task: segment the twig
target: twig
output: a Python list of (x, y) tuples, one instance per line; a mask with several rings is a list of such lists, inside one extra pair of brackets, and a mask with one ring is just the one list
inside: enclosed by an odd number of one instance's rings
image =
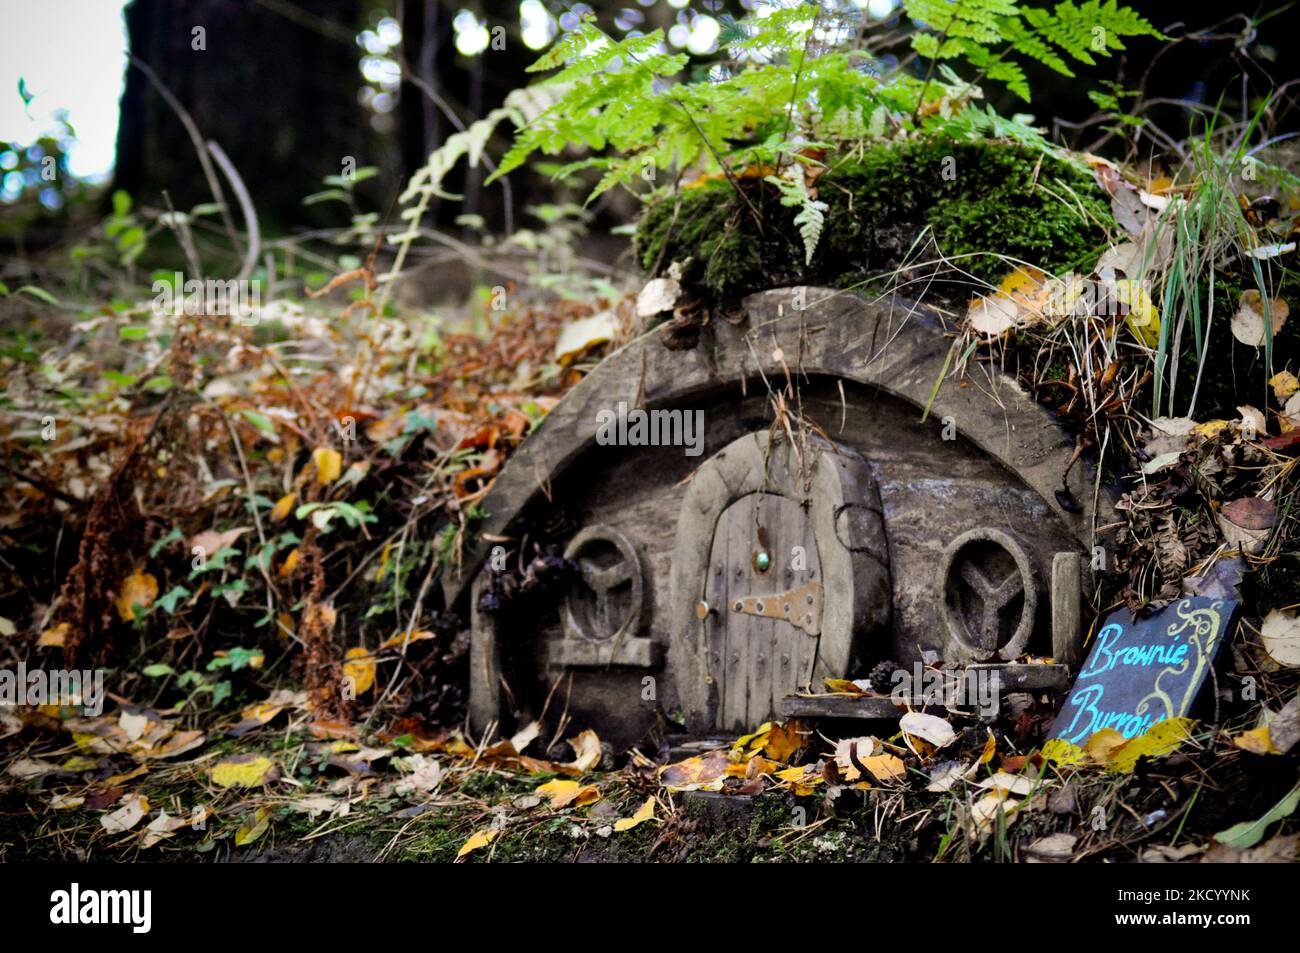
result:
[(215, 141), (208, 140), (206, 144), (207, 149), (225, 174), (239, 202), (248, 234), (248, 241), (243, 262), (238, 277), (240, 281), (247, 280), (252, 273), (260, 253), (260, 228), (251, 197), (233, 164)]

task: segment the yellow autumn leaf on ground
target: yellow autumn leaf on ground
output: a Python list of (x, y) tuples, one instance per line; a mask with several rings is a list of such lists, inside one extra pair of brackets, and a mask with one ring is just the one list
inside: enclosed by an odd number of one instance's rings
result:
[(340, 476), (342, 468), (342, 457), (340, 453), (332, 448), (326, 447), (318, 447), (313, 452), (313, 461), (316, 467), (316, 478), (318, 483), (323, 486), (335, 480)]
[(62, 647), (70, 630), (70, 623), (62, 622), (42, 632), (37, 642), (37, 647)]
[(888, 753), (883, 753), (862, 759), (862, 764), (876, 780), (883, 783), (906, 775), (906, 768), (904, 762), (896, 756)]
[(1099, 764), (1119, 773), (1131, 773), (1141, 757), (1157, 758), (1169, 754), (1189, 738), (1195, 721), (1186, 717), (1165, 720), (1155, 724), (1142, 735), (1129, 739), (1113, 729), (1106, 728), (1092, 734), (1082, 748), (1062, 739), (1052, 739), (1043, 744), (1042, 754), (1045, 759), (1061, 766), (1080, 766), (1088, 763)]
[(866, 693), (858, 684), (851, 680), (830, 678), (825, 678), (824, 684), (828, 691), (834, 693), (842, 693), (856, 695), (861, 695)]
[(796, 795), (802, 796), (814, 793), (816, 786), (823, 783), (825, 779), (813, 766), (801, 766), (786, 769), (777, 773), (776, 777), (782, 781), (790, 784), (793, 791)]
[(548, 796), (551, 808), (556, 810), (571, 806), (584, 807), (594, 803), (602, 798), (596, 785), (582, 785), (578, 782), (570, 779), (557, 779), (546, 783), (535, 789), (535, 793)]
[(400, 633), (384, 641), (380, 646), (381, 650), (397, 648), (413, 642), (433, 639), (437, 636), (432, 632), (427, 630), (419, 630), (404, 633)]
[(298, 563), (300, 556), (299, 549), (295, 547), (286, 558), (278, 570), (278, 576), (285, 577), (291, 574), (295, 569)]
[(1233, 737), (1233, 741), (1236, 746), (1251, 753), (1263, 755), (1280, 753), (1273, 744), (1270, 731), (1268, 726), (1261, 726)]
[(269, 826), (270, 811), (264, 808), (259, 808), (251, 821), (244, 824), (237, 830), (234, 840), (235, 846), (242, 846), (253, 843), (265, 833)]
[(997, 741), (991, 730), (986, 729), (988, 733), (985, 745), (980, 756), (977, 763), (981, 765), (989, 763), (996, 752)]
[(225, 758), (211, 769), (211, 778), (213, 783), (221, 787), (255, 787), (273, 780), (276, 773), (275, 763), (265, 756), (252, 754), (243, 754)]
[(119, 587), (115, 605), (121, 619), (128, 622), (135, 620), (134, 607), (138, 606), (142, 609), (148, 609), (158, 595), (158, 584), (155, 576), (137, 570), (123, 580)]
[(1044, 759), (1052, 763), (1065, 767), (1069, 767), (1081, 765), (1087, 761), (1087, 755), (1083, 749), (1064, 739), (1058, 738), (1046, 740), (1041, 749), (1041, 753)]
[(1159, 314), (1141, 282), (1134, 280), (1119, 280), (1114, 283), (1117, 301), (1129, 311), (1125, 318), (1127, 326), (1137, 339), (1149, 348), (1156, 348), (1159, 344), (1161, 324)]
[(1281, 371), (1274, 375), (1268, 382), (1273, 388), (1275, 396), (1279, 403), (1283, 402), (1300, 390), (1300, 380), (1292, 373), (1288, 371)]
[(292, 509), (297, 497), (296, 492), (291, 492), (281, 497), (276, 503), (271, 512), (270, 517), (273, 522), (280, 522), (287, 518)]
[(758, 753), (766, 745), (773, 727), (773, 722), (764, 722), (755, 732), (742, 736), (733, 743), (730, 756), (733, 761), (741, 761)]
[(661, 767), (658, 772), (660, 784), (671, 791), (721, 790), (726, 771), (731, 762), (726, 751), (716, 750), (700, 756), (695, 756)]
[(803, 725), (798, 721), (791, 721), (783, 724), (779, 723), (773, 726), (763, 750), (765, 755), (776, 761), (786, 762), (807, 743), (807, 735)]
[(613, 829), (617, 832), (625, 832), (654, 817), (656, 802), (654, 797), (650, 797), (644, 803), (630, 818), (621, 818), (615, 821)]
[(347, 649), (346, 660), (343, 665), (343, 677), (352, 679), (355, 694), (359, 696), (369, 691), (375, 682), (376, 674), (376, 661), (371, 651), (362, 647), (355, 647)]
[(1194, 721), (1189, 718), (1176, 718), (1158, 722), (1142, 735), (1128, 741), (1124, 746), (1113, 753), (1110, 760), (1110, 765), (1114, 770), (1124, 773), (1131, 773), (1136, 765), (1137, 760), (1142, 757), (1158, 758), (1171, 753), (1189, 738)]
[(484, 829), (476, 832), (469, 837), (460, 848), (455, 859), (459, 861), (472, 852), (491, 844), (502, 832), (498, 829)]
[(1228, 421), (1220, 419), (1210, 421), (1195, 425), (1192, 429), (1193, 433), (1205, 438), (1210, 439), (1222, 432), (1232, 428), (1232, 423)]

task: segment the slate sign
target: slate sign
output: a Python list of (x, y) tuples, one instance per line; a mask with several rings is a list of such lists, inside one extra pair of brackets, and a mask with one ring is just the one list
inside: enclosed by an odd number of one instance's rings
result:
[(1238, 604), (1234, 599), (1191, 597), (1172, 603), (1148, 618), (1134, 621), (1125, 609), (1111, 614), (1096, 636), (1088, 658), (1081, 669), (1048, 736), (1081, 745), (1095, 732), (1108, 727), (1130, 738), (1144, 734), (1151, 726), (1163, 720), (1186, 716), (1213, 663)]

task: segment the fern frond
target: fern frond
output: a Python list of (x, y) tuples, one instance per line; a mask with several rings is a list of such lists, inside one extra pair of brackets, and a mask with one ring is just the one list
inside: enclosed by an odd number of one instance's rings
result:
[(794, 224), (798, 227), (805, 251), (805, 265), (810, 265), (824, 227), (827, 203), (814, 199), (807, 186), (802, 168), (794, 164), (785, 176), (768, 175), (763, 180), (779, 188), (781, 194), (780, 201), (783, 206), (800, 208), (799, 212), (794, 219)]

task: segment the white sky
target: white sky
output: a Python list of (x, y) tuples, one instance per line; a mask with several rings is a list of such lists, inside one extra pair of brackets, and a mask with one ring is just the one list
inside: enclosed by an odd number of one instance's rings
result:
[[(127, 46), (122, 11), (126, 0), (0, 0), (0, 139), (27, 144), (40, 135), (58, 129), (51, 113), (64, 108), (78, 138), (69, 148), (69, 168), (78, 177), (103, 177), (113, 168), (120, 96), (124, 79)], [(27, 111), (17, 90), (20, 76), (34, 98)]]

